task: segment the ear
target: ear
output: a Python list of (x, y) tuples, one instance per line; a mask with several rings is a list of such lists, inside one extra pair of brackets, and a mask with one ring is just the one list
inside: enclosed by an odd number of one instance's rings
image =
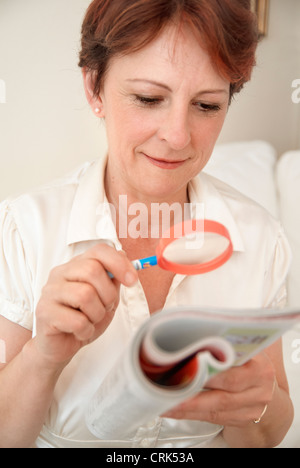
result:
[(87, 100), (93, 112), (96, 116), (100, 118), (104, 118), (104, 113), (103, 104), (102, 100), (100, 96), (95, 96), (93, 91), (94, 87), (94, 76), (93, 72), (83, 69), (82, 73), (83, 75), (84, 88)]

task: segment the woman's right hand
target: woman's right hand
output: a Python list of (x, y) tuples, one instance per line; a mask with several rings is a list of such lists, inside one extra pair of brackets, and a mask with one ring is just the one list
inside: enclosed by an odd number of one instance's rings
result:
[[(111, 322), (119, 302), (120, 285), (133, 286), (138, 278), (137, 273), (124, 252), (118, 251), (105, 244), (99, 244), (86, 252), (74, 258), (70, 262), (52, 269), (47, 283), (43, 289), (41, 297), (36, 309), (37, 325), (37, 332), (33, 341), (39, 356), (44, 359), (45, 363), (50, 366), (65, 366), (76, 353), (84, 346), (92, 342), (102, 335)], [(113, 280), (108, 276), (107, 271), (111, 272), (114, 276)]]

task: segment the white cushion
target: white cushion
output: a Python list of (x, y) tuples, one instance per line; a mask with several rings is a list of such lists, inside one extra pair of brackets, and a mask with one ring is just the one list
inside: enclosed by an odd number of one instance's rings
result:
[(283, 337), (283, 351), (285, 368), (290, 390), (290, 395), (294, 408), (294, 418), (293, 423), (288, 433), (283, 441), (278, 448), (300, 448), (300, 327), (299, 325), (287, 332)]
[(211, 158), (204, 170), (207, 173), (222, 180), (266, 208), (273, 216), (278, 217), (277, 194), (274, 179), (275, 168), (277, 157), (275, 150), (269, 143), (262, 141), (239, 142), (229, 143), (216, 146)]
[[(289, 305), (293, 307), (300, 307), (300, 151), (293, 151), (284, 154), (278, 162), (276, 176), (279, 194), (280, 216), (282, 221), (293, 252), (293, 260), (288, 282), (288, 293)], [(284, 361), (290, 387), (290, 393), (294, 405), (295, 415), (292, 427), (280, 447), (296, 448), (300, 448), (300, 324), (295, 329), (288, 332), (283, 338)]]
[(289, 277), (288, 287), (289, 305), (294, 306), (300, 306), (300, 151), (291, 151), (283, 155), (280, 159), (277, 166), (277, 179), (280, 201), (280, 216), (292, 249), (293, 255), (293, 259), (291, 271)]
[[(286, 154), (277, 162), (276, 154), (272, 146), (262, 141), (251, 141), (253, 142), (230, 143), (216, 146), (211, 159), (205, 169), (206, 172), (222, 180), (262, 205), (277, 218), (281, 219), (293, 251), (294, 259), (288, 284), (289, 294), (289, 305), (300, 306), (300, 193), (300, 152), (290, 152)], [(290, 387), (291, 397), (294, 405), (295, 413), (293, 425), (282, 443), (279, 447), (300, 448), (300, 325), (284, 335), (283, 340), (283, 349), (285, 366)], [(278, 204), (278, 194), (280, 200)]]

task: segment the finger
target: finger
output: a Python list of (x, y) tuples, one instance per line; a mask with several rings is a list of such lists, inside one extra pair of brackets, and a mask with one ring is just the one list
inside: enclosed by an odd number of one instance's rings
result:
[[(250, 384), (252, 387), (252, 378), (250, 381), (249, 376), (250, 372), (249, 367), (247, 365), (239, 367), (234, 367), (230, 369), (215, 376), (209, 380), (205, 386), (206, 389), (217, 390), (217, 389), (221, 390), (235, 393), (242, 392), (248, 389)], [(256, 377), (255, 380), (256, 383)]]
[[(101, 277), (105, 280), (112, 282), (108, 274), (108, 270), (113, 274), (114, 278), (113, 283), (121, 283), (127, 286), (132, 286), (138, 279), (138, 275), (132, 264), (129, 260), (125, 252), (116, 250), (108, 245), (102, 244), (97, 245), (83, 254), (73, 258), (70, 262), (56, 267), (51, 271), (50, 278), (53, 281), (57, 281), (63, 279), (74, 281), (93, 281), (93, 279)], [(82, 270), (80, 268), (76, 268), (80, 263)]]
[(55, 288), (58, 290), (52, 295), (58, 303), (79, 311), (85, 314), (91, 323), (96, 324), (102, 320), (110, 307), (111, 303), (106, 303), (102, 300), (100, 298), (97, 292), (93, 286), (87, 283), (71, 282), (70, 281), (64, 283), (63, 287)]
[[(100, 299), (105, 308), (110, 308), (117, 300), (119, 292), (119, 288), (117, 284), (111, 281), (111, 280), (108, 276), (106, 271), (100, 263), (100, 262), (92, 258), (85, 258), (81, 257), (65, 266), (63, 272), (64, 286), (68, 283), (73, 283), (78, 285), (88, 285), (80, 290), (84, 297), (85, 291), (88, 299), (94, 291)], [(53, 284), (61, 284), (61, 281), (57, 281)], [(90, 285), (93, 289), (89, 290)]]
[(264, 355), (259, 355), (254, 358), (242, 366), (234, 367), (210, 379), (205, 388), (214, 389), (219, 389), (231, 392), (243, 392), (250, 388), (259, 386), (260, 387), (265, 386), (272, 387), (275, 376), (275, 370), (273, 365), (269, 358)]
[[(119, 289), (120, 283), (116, 280), (112, 281), (109, 277), (106, 270), (101, 262), (93, 257), (93, 251), (90, 251), (83, 255), (76, 257), (71, 261), (54, 269), (51, 273), (49, 284), (53, 286), (58, 285), (62, 289), (61, 285), (62, 279), (65, 283), (69, 282), (92, 285), (96, 291), (105, 309), (109, 311), (114, 311), (118, 303), (119, 295)], [(55, 291), (48, 286), (48, 294), (59, 297), (60, 301), (65, 304), (69, 304), (75, 308), (83, 308), (76, 305), (75, 298), (80, 306), (88, 301), (90, 296), (88, 288), (80, 288), (78, 293), (82, 292), (83, 296), (78, 300), (76, 293), (72, 301), (72, 294), (68, 299), (67, 291), (62, 299), (60, 291)], [(129, 262), (131, 269), (133, 267), (124, 254), (119, 254), (122, 263), (125, 256), (125, 263)], [(116, 251), (109, 247), (109, 252), (115, 255)], [(135, 269), (133, 274), (137, 275)], [(84, 297), (86, 293), (87, 298)]]
[(74, 335), (78, 341), (85, 342), (89, 340), (93, 336), (95, 332), (95, 327), (93, 323), (89, 320), (87, 316), (79, 311), (63, 305), (59, 305), (55, 304), (55, 308), (52, 309), (56, 311), (51, 315), (51, 323), (44, 322), (43, 328), (45, 328), (44, 333), (49, 336), (63, 333), (70, 334)]
[(164, 414), (163, 416), (176, 419), (184, 419), (199, 420), (215, 424), (226, 425), (231, 425), (242, 426), (253, 421), (265, 406), (265, 401), (260, 402), (257, 391), (252, 389), (244, 393), (232, 394), (217, 390), (206, 391), (187, 401), (181, 404)]
[(110, 272), (117, 281), (129, 287), (134, 285), (138, 279), (138, 275), (132, 264), (125, 253), (122, 251), (118, 251), (111, 247), (107, 245), (103, 244), (99, 244), (88, 251), (83, 255), (87, 258), (92, 258), (98, 261), (102, 265), (106, 272)]

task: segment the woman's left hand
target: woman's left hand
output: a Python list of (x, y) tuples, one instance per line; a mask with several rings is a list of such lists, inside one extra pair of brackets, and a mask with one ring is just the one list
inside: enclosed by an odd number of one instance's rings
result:
[(255, 420), (259, 419), (265, 408), (272, 400), (275, 388), (276, 377), (275, 369), (271, 360), (266, 353), (261, 353), (244, 365), (239, 367), (232, 368), (212, 378), (207, 384), (204, 391), (191, 399), (181, 404), (164, 414), (163, 417), (178, 419), (185, 419), (203, 421), (225, 426), (231, 426), (243, 428), (251, 423)]

